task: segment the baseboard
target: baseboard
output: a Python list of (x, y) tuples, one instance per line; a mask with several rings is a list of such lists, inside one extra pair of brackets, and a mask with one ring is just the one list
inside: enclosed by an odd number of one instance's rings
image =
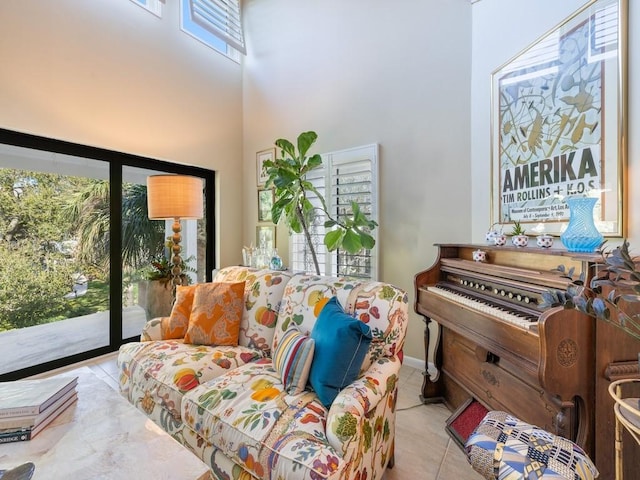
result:
[(415, 368), (419, 370), (424, 371), (425, 365), (425, 361), (422, 359), (417, 358), (408, 356), (405, 355), (403, 359), (403, 364), (410, 367)]

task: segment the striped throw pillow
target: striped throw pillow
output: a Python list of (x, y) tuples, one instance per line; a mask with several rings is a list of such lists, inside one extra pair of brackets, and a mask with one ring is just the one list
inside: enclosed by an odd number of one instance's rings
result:
[(303, 334), (295, 327), (290, 327), (280, 339), (273, 353), (273, 362), (274, 368), (280, 375), (281, 379), (288, 394), (295, 395), (302, 393), (305, 389), (310, 370), (314, 352), (314, 340)]

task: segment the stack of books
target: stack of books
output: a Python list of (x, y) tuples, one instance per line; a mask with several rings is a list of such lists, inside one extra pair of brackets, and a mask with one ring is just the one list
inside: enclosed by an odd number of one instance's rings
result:
[(5, 443), (30, 440), (76, 400), (77, 396), (76, 388), (78, 377), (54, 377), (45, 379), (27, 380), (21, 380), (10, 382), (0, 382), (0, 444)]

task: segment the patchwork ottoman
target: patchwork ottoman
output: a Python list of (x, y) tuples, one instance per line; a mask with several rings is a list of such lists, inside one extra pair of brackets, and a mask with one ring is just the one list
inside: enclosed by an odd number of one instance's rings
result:
[(486, 479), (509, 480), (590, 480), (598, 477), (598, 471), (586, 454), (579, 446), (569, 440), (524, 422), (502, 411), (490, 411), (467, 440), (465, 447), (468, 459), (473, 468)]

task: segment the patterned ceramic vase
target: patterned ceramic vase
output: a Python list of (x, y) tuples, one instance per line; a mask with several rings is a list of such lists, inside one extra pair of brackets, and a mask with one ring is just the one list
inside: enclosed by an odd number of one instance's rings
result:
[(565, 231), (561, 235), (561, 241), (569, 252), (579, 252), (590, 253), (595, 251), (601, 245), (604, 236), (597, 230), (594, 220), (594, 208), (598, 199), (593, 197), (585, 197), (571, 196), (564, 199), (570, 210), (570, 216), (569, 223)]
[(539, 247), (544, 248), (550, 248), (553, 244), (553, 236), (548, 234), (541, 234), (543, 235), (538, 235), (536, 238), (536, 243)]
[(477, 262), (485, 262), (486, 260), (486, 252), (482, 250), (479, 249), (472, 252), (473, 260)]
[(485, 240), (487, 244), (491, 245), (495, 244), (495, 240), (494, 240), (496, 236), (500, 235), (499, 231), (493, 230), (489, 230), (485, 235)]
[(516, 235), (511, 238), (511, 240), (513, 245), (517, 247), (523, 247), (527, 246), (528, 242), (528, 236), (526, 235)]
[(498, 234), (493, 237), (494, 243), (497, 246), (504, 246), (506, 243), (507, 239), (506, 235), (502, 234)]

